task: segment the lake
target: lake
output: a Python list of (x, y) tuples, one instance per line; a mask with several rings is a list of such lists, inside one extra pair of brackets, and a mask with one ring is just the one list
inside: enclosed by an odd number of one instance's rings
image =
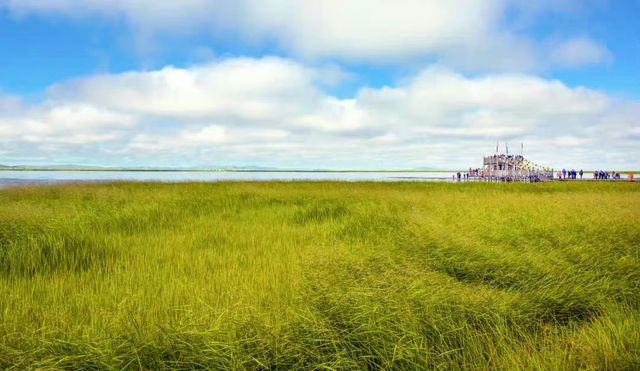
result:
[(7, 170), (0, 172), (0, 187), (19, 185), (66, 183), (73, 182), (143, 181), (164, 182), (207, 182), (230, 181), (370, 181), (451, 181), (454, 172), (331, 172), (311, 171), (307, 172), (265, 171), (165, 171), (27, 171), (17, 171)]

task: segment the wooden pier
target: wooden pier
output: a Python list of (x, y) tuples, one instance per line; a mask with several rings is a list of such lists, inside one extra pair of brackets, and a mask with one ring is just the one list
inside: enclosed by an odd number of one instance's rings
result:
[(483, 158), (483, 164), (482, 168), (470, 169), (468, 180), (475, 181), (500, 182), (541, 182), (553, 180), (553, 169), (543, 167), (528, 160), (522, 154), (518, 155), (508, 154), (508, 148), (506, 153), (497, 153)]

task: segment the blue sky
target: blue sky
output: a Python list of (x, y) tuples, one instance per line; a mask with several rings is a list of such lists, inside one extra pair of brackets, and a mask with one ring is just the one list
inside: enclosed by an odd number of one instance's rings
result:
[(242, 0), (232, 3), (219, 0), (152, 1), (148, 0), (0, 0), (0, 164), (75, 164), (125, 166), (194, 166), (207, 167), (248, 165), (317, 168), (443, 168), (472, 166), (499, 141), (512, 143), (512, 149), (524, 141), (528, 155), (537, 162), (556, 167), (615, 168), (640, 168), (640, 1), (577, 0), (525, 2), (510, 0), (456, 0), (448, 2), (420, 0), (325, 0)]

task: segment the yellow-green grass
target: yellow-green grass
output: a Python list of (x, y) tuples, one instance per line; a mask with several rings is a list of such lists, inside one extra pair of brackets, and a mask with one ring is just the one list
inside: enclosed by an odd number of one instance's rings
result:
[(126, 183), (0, 189), (0, 368), (133, 369), (191, 368), (286, 369), (440, 368), (445, 369), (640, 369), (640, 185), (627, 183), (490, 184), (277, 182), (271, 183), (160, 184)]

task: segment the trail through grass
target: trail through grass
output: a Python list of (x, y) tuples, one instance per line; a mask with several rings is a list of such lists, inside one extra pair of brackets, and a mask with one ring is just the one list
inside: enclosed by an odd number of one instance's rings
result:
[(637, 184), (615, 183), (496, 184), (275, 182), (271, 183), (160, 184), (126, 183), (0, 189), (0, 368), (126, 369), (201, 368), (264, 369), (268, 368), (353, 369), (374, 368), (505, 369), (640, 369), (640, 189)]

